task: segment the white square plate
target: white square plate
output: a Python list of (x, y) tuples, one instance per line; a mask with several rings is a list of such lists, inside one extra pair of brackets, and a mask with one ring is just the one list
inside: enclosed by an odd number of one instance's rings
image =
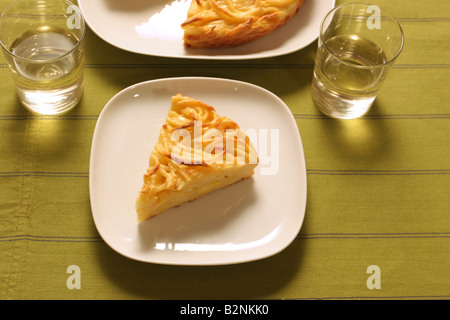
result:
[[(90, 190), (92, 213), (97, 229), (106, 243), (122, 255), (140, 261), (165, 264), (192, 265), (214, 265), (239, 263), (260, 259), (276, 254), (285, 248), (295, 239), (302, 225), (306, 203), (306, 171), (303, 149), (298, 127), (288, 107), (274, 94), (260, 87), (247, 83), (224, 79), (191, 77), (162, 79), (140, 83), (123, 90), (111, 99), (101, 113), (96, 126), (92, 145), (90, 165)], [(142, 185), (150, 154), (157, 140), (171, 104), (171, 96), (180, 93), (214, 106), (218, 114), (234, 120), (249, 135), (258, 153), (260, 161), (253, 177), (212, 193), (204, 197), (169, 210), (146, 221), (138, 223), (135, 208), (135, 201)]]
[(225, 49), (188, 49), (183, 46), (181, 23), (186, 21), (190, 0), (77, 0), (88, 25), (103, 40), (121, 49), (140, 54), (168, 57), (198, 59), (255, 59), (283, 55), (302, 49), (317, 39), (322, 20), (325, 16), (335, 5), (335, 0), (305, 0), (298, 12), (286, 25), (272, 33), (254, 42), (241, 46)]

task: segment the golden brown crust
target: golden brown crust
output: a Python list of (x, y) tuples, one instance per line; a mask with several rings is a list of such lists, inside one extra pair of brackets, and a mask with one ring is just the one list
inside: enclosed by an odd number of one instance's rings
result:
[(233, 47), (254, 41), (278, 29), (284, 25), (295, 15), (302, 4), (304, 0), (193, 0), (188, 13), (188, 18), (182, 25), (184, 32), (184, 42), (187, 47), (196, 48), (216, 48)]

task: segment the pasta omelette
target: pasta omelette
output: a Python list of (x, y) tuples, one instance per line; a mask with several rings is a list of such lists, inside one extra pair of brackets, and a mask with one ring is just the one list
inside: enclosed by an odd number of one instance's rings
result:
[(138, 221), (142, 221), (161, 213), (168, 209), (196, 199), (217, 190), (252, 176), (259, 161), (256, 151), (248, 137), (233, 120), (218, 115), (213, 107), (203, 102), (179, 94), (172, 97), (172, 104), (166, 119), (166, 123), (162, 126), (158, 140), (150, 156), (148, 168), (143, 178), (144, 182), (136, 201), (136, 208)]
[(284, 25), (296, 14), (304, 0), (192, 0), (188, 13), (187, 19), (182, 25), (184, 32), (184, 42), (185, 46), (193, 48), (216, 48), (233, 47), (254, 41), (278, 29)]

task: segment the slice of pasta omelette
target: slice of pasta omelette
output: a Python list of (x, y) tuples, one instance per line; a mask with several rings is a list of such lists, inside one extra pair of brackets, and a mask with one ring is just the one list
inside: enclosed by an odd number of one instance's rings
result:
[(238, 124), (228, 118), (218, 115), (213, 107), (203, 102), (179, 94), (172, 97), (172, 103), (165, 122), (162, 126), (157, 142), (150, 156), (148, 168), (143, 178), (143, 185), (136, 201), (136, 208), (138, 221), (146, 220), (163, 212), (168, 209), (199, 198), (212, 192), (252, 176), (259, 161), (256, 151), (250, 140)]
[(181, 25), (184, 31), (184, 43), (186, 47), (195, 48), (218, 48), (233, 47), (245, 44), (256, 40), (271, 33), (285, 25), (288, 21), (294, 17), (303, 3), (303, 0), (193, 0), (190, 6), (187, 18)]

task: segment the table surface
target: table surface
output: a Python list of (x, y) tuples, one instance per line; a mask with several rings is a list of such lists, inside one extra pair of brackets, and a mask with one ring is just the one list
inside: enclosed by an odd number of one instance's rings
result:
[[(405, 46), (370, 112), (360, 119), (342, 121), (328, 118), (317, 111), (311, 98), (311, 81), (317, 41), (299, 51), (283, 56), (247, 61), (219, 61), (175, 59), (134, 54), (109, 45), (88, 29), (86, 37), (85, 86), (82, 102), (68, 113), (58, 116), (35, 116), (20, 105), (14, 91), (14, 85), (3, 54), (0, 62), (0, 299), (450, 299), (450, 94), (448, 89), (450, 72), (450, 7), (447, 0), (415, 1), (372, 0), (397, 17), (405, 33)], [(272, 92), (283, 100), (294, 116), (302, 139), (307, 169), (307, 201), (304, 223), (295, 240), (283, 251), (269, 258), (241, 264), (214, 266), (176, 266), (138, 262), (118, 254), (103, 241), (94, 224), (90, 205), (89, 182), (90, 149), (98, 116), (108, 101), (121, 90), (141, 81), (181, 76), (201, 76), (234, 79), (258, 85)], [(0, 0), (0, 9), (5, 8), (12, 0)], [(81, 288), (71, 288), (70, 283), (79, 283)]]

